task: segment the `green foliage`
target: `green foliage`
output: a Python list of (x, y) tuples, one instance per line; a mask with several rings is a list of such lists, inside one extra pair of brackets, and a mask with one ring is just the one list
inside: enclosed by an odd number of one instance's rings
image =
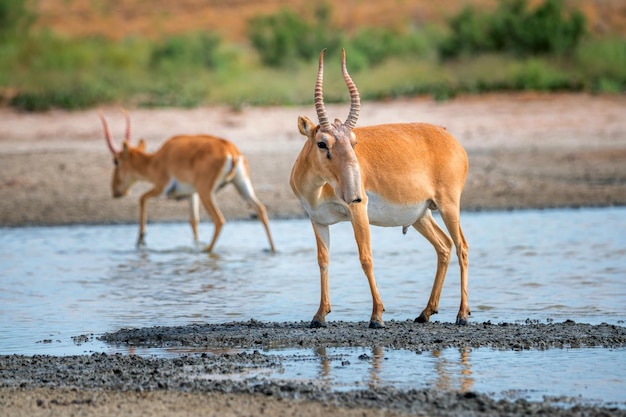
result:
[(626, 39), (622, 38), (607, 38), (603, 39), (591, 39), (583, 42), (577, 50), (574, 62), (576, 70), (580, 72), (581, 78), (588, 81), (586, 86), (590, 91), (617, 93), (623, 93), (626, 89)]
[(362, 67), (368, 67), (375, 66), (393, 57), (423, 57), (427, 56), (430, 50), (426, 36), (415, 31), (411, 31), (401, 32), (396, 30), (384, 28), (371, 28), (367, 27), (359, 29), (349, 42), (349, 47), (351, 59), (362, 60), (361, 65), (351, 65), (356, 71)]
[(331, 7), (327, 4), (323, 4), (316, 9), (314, 19), (307, 20), (288, 9), (284, 9), (272, 15), (254, 17), (248, 24), (248, 38), (260, 57), (263, 64), (272, 67), (281, 67), (292, 66), (299, 61), (310, 61), (317, 58), (319, 52), (326, 47), (329, 55), (338, 55), (342, 44), (350, 51), (351, 69), (355, 71), (379, 64), (392, 57), (412, 55), (425, 56), (430, 50), (427, 37), (424, 33), (413, 30), (402, 31), (393, 29), (364, 27), (359, 29), (354, 35), (350, 36), (339, 28), (333, 26), (331, 20)]
[(217, 52), (220, 45), (220, 38), (216, 35), (212, 33), (202, 32), (196, 32), (187, 34), (170, 36), (157, 43), (153, 48), (150, 54), (150, 65), (154, 68), (161, 68), (190, 66), (210, 69), (215, 67), (217, 59)]
[[(192, 33), (154, 41), (144, 39), (130, 38), (117, 42), (99, 38), (68, 39), (46, 32), (40, 32), (11, 43), (0, 44), (0, 57), (11, 58), (0, 63), (0, 86), (9, 85), (19, 91), (10, 98), (9, 104), (25, 111), (41, 111), (57, 107), (69, 109), (83, 108), (110, 101), (131, 100), (140, 105), (153, 106), (197, 106), (206, 99), (208, 92), (208, 83), (204, 74), (216, 68), (229, 65), (219, 61), (229, 59), (219, 53), (220, 39), (212, 33)], [(205, 84), (200, 85), (198, 80), (203, 80)]]
[(573, 10), (568, 16), (561, 0), (546, 0), (533, 10), (529, 10), (526, 0), (502, 0), (496, 10), (491, 14), (479, 12), (468, 6), (450, 21), (451, 35), (440, 46), (440, 54), (444, 59), (457, 57), (461, 55), (493, 51), (502, 52), (511, 52), (522, 55), (543, 54), (568, 54), (575, 50), (586, 30), (586, 22), (583, 14), (578, 10)]
[(476, 12), (473, 8), (466, 6), (459, 14), (450, 20), (449, 25), (450, 25), (451, 35), (440, 44), (439, 51), (443, 58), (451, 58), (456, 56), (470, 54), (479, 51), (487, 51), (491, 49), (491, 42), (489, 38), (487, 28), (489, 24), (489, 19), (487, 15)]
[(69, 86), (55, 85), (48, 88), (28, 91), (23, 91), (19, 93), (10, 100), (10, 105), (15, 108), (25, 111), (45, 111), (53, 108), (76, 109), (91, 107), (103, 102), (109, 101), (107, 95), (104, 90), (98, 90), (98, 88), (90, 84), (77, 83)]
[(35, 15), (29, 7), (32, 1), (26, 0), (0, 0), (0, 42), (4, 39), (10, 38), (26, 34), (29, 30), (35, 19)]
[(531, 58), (523, 63), (521, 67), (513, 74), (512, 85), (513, 89), (518, 90), (558, 91), (559, 90), (578, 90), (580, 89), (575, 80), (571, 79), (564, 73), (558, 69), (552, 67), (544, 61), (535, 58)]
[(336, 49), (340, 42), (340, 37), (330, 23), (330, 6), (322, 5), (317, 9), (315, 23), (308, 22), (295, 13), (288, 9), (283, 9), (276, 14), (265, 16), (257, 16), (250, 20), (248, 27), (248, 36), (251, 43), (257, 51), (264, 65), (272, 67), (279, 67), (294, 63), (299, 60), (309, 60), (314, 57), (324, 48)]
[[(328, 103), (345, 101), (349, 98), (338, 69), (341, 47), (346, 47), (349, 68), (364, 100), (429, 94), (439, 100), (449, 99), (457, 94), (509, 90), (576, 91), (581, 90), (604, 93), (623, 93), (626, 89), (626, 38), (583, 38), (584, 19), (576, 17), (578, 12), (565, 13), (559, 0), (547, 0), (531, 11), (524, 0), (504, 0), (492, 14), (479, 13), (467, 7), (450, 21), (450, 37), (434, 27), (360, 28), (351, 34), (332, 25), (330, 6), (319, 6), (308, 19), (285, 9), (274, 15), (254, 18), (249, 27), (250, 45), (226, 44), (212, 32), (193, 32), (167, 36), (157, 40), (135, 37), (114, 41), (103, 38), (65, 38), (50, 32), (30, 30), (27, 9), (23, 21), (8, 32), (0, 24), (0, 99), (23, 111), (43, 111), (53, 108), (79, 109), (113, 101), (128, 106), (168, 106), (191, 107), (206, 104), (227, 104), (239, 109), (246, 105), (289, 105), (311, 103), (316, 59), (321, 49), (327, 48), (329, 75), (325, 81), (325, 98)], [(6, 5), (27, 5), (27, 1), (0, 0), (0, 23), (6, 16)], [(441, 61), (438, 52), (457, 59)]]

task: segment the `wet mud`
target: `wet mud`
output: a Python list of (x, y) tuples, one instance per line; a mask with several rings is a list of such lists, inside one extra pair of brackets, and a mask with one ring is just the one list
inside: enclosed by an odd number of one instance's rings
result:
[[(165, 392), (180, 395), (198, 394), (227, 395), (235, 401), (244, 397), (273, 399), (281, 404), (318, 404), (322, 410), (332, 405), (334, 412), (327, 409), (328, 415), (341, 414), (347, 410), (364, 410), (363, 415), (403, 415), (410, 414), (441, 416), (485, 415), (626, 416), (626, 409), (608, 405), (585, 404), (575, 397), (546, 397), (541, 401), (496, 399), (483, 393), (443, 391), (429, 388), (402, 390), (387, 386), (339, 392), (312, 381), (271, 380), (253, 372), (259, 369), (280, 369), (286, 357), (270, 353), (272, 348), (340, 347), (383, 347), (393, 349), (407, 349), (419, 352), (455, 347), (483, 347), (512, 350), (594, 347), (613, 348), (626, 346), (626, 327), (606, 324), (592, 325), (567, 321), (560, 323), (471, 323), (465, 326), (443, 323), (418, 324), (411, 321), (389, 321), (384, 329), (368, 330), (366, 322), (330, 322), (327, 329), (310, 329), (307, 323), (265, 323), (252, 320), (247, 322), (127, 329), (101, 335), (99, 339), (117, 347), (127, 347), (131, 354), (135, 348), (180, 348), (192, 353), (173, 358), (101, 353), (65, 357), (40, 355), (30, 356), (16, 355), (0, 356), (0, 403), (9, 401), (21, 391), (36, 392), (53, 388), (56, 395), (78, 389), (85, 395), (112, 392), (125, 392), (132, 396), (140, 392)], [(79, 335), (74, 338), (78, 344), (91, 339), (94, 335)], [(41, 394), (40, 406), (49, 406), (49, 395)]]

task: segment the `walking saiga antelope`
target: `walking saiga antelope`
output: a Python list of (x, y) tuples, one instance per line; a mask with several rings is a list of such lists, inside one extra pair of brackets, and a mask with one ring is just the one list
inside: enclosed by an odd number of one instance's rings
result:
[[(460, 267), (461, 301), (456, 324), (466, 324), (470, 313), (468, 301), (468, 246), (460, 226), (460, 200), (468, 170), (468, 162), (465, 150), (444, 128), (424, 123), (404, 123), (355, 128), (360, 109), (359, 93), (346, 68), (345, 50), (342, 54), (342, 73), (351, 97), (350, 111), (345, 123), (337, 119), (330, 124), (323, 101), (323, 50), (320, 55), (314, 98), (319, 126), (304, 116), (298, 118), (299, 132), (308, 138), (292, 168), (290, 186), (310, 217), (315, 235), (321, 279), (321, 295), (320, 306), (311, 323), (311, 327), (326, 327), (325, 317), (331, 310), (328, 279), (330, 234), (328, 226), (343, 221), (351, 221), (362, 268), (368, 280), (373, 300), (373, 308), (369, 328), (385, 327), (382, 317), (384, 309), (374, 277), (369, 224), (380, 226), (402, 226), (403, 233), (411, 225), (434, 246), (437, 254), (437, 270), (428, 305), (414, 321), (427, 323), (431, 315), (436, 313), (445, 276), (454, 243)], [(450, 237), (439, 227), (432, 215), (432, 210), (439, 210)]]
[(138, 181), (148, 181), (154, 186), (140, 197), (140, 226), (137, 246), (145, 244), (146, 204), (148, 199), (161, 195), (176, 199), (188, 198), (190, 202), (190, 222), (195, 240), (198, 241), (199, 198), (212, 220), (214, 227), (213, 237), (206, 251), (212, 252), (225, 222), (224, 218), (216, 203), (215, 193), (229, 183), (233, 183), (239, 193), (255, 210), (265, 229), (272, 253), (275, 250), (269, 227), (269, 222), (265, 207), (257, 198), (251, 183), (247, 161), (235, 145), (227, 140), (207, 135), (180, 135), (170, 138), (154, 153), (145, 152), (146, 144), (143, 138), (136, 147), (130, 145), (131, 133), (130, 115), (124, 110), (126, 121), (126, 132), (121, 151), (114, 145), (108, 125), (101, 111), (99, 114), (108, 146), (113, 155), (115, 167), (112, 179), (112, 189), (113, 197), (117, 198), (125, 196), (133, 184)]

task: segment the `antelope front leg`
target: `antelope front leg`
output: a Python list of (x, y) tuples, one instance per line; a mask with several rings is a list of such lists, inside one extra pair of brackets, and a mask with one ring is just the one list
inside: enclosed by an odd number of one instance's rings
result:
[(310, 327), (314, 328), (325, 327), (327, 326), (325, 319), (326, 315), (331, 312), (331, 307), (329, 291), (329, 278), (328, 274), (329, 260), (329, 249), (330, 241), (329, 226), (320, 224), (313, 221), (312, 222), (316, 240), (318, 263), (320, 272), (321, 295), (319, 308), (312, 321)]
[(198, 234), (199, 212), (199, 197), (197, 193), (192, 193), (189, 198), (189, 222), (192, 229), (193, 236), (194, 238), (194, 242), (198, 243)]
[(362, 268), (368, 280), (369, 285), (372, 297), (373, 307), (369, 325), (370, 328), (381, 328), (385, 327), (382, 317), (384, 311), (384, 307), (376, 285), (373, 269), (369, 222), (366, 210), (366, 202), (361, 202), (358, 206), (352, 205), (352, 224), (356, 241), (358, 246), (359, 256)]
[(137, 247), (145, 246), (145, 233), (147, 218), (147, 213), (146, 208), (147, 200), (153, 197), (160, 195), (162, 191), (162, 188), (152, 188), (152, 189), (143, 194), (140, 198), (140, 213), (139, 215), (140, 219), (140, 223), (139, 234), (137, 242)]

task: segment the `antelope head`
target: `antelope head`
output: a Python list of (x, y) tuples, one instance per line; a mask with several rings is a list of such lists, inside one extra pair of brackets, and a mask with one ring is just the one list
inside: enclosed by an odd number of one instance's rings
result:
[(125, 196), (134, 183), (140, 179), (136, 167), (136, 160), (138, 155), (144, 154), (145, 148), (145, 142), (143, 138), (135, 148), (130, 143), (132, 131), (131, 129), (130, 116), (126, 110), (122, 110), (125, 116), (126, 124), (125, 138), (122, 144), (121, 150), (116, 147), (113, 141), (111, 133), (106, 120), (101, 110), (99, 114), (103, 126), (105, 138), (109, 149), (113, 155), (114, 169), (111, 185), (113, 197), (117, 198)]
[(345, 50), (342, 50), (342, 71), (344, 79), (350, 93), (351, 103), (349, 114), (345, 122), (337, 119), (331, 124), (327, 115), (323, 99), (323, 61), (325, 49), (320, 54), (318, 72), (314, 95), (316, 112), (318, 117), (319, 125), (315, 125), (306, 116), (299, 116), (298, 125), (300, 133), (307, 137), (313, 149), (315, 161), (313, 165), (317, 168), (319, 176), (333, 187), (337, 196), (347, 204), (358, 203), (362, 201), (364, 192), (362, 188), (360, 170), (357, 158), (354, 149), (357, 143), (357, 138), (352, 131), (356, 124), (360, 108), (360, 99), (358, 91), (347, 70)]

